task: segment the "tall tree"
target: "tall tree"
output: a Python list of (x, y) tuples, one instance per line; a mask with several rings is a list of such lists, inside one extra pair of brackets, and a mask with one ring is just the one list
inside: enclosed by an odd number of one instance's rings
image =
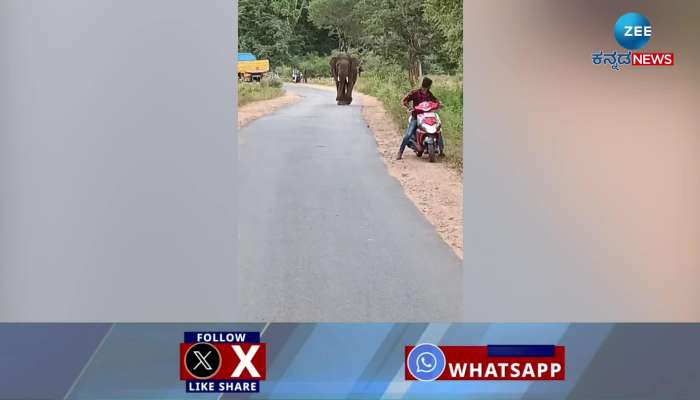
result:
[(458, 65), (462, 65), (463, 47), (463, 5), (462, 0), (425, 0), (424, 8), (426, 18), (435, 29), (439, 30), (443, 37), (441, 49), (451, 63)]
[(337, 40), (332, 33), (327, 29), (317, 27), (310, 19), (308, 7), (303, 7), (295, 32), (296, 38), (296, 43), (293, 53), (303, 57), (315, 54), (324, 55), (330, 54), (337, 47)]
[(294, 31), (304, 9), (307, 5), (307, 0), (239, 0), (239, 50), (253, 53), (262, 58), (268, 58), (273, 63), (288, 63), (293, 55), (293, 46), (296, 39)]
[(286, 22), (290, 27), (295, 28), (300, 19), (302, 12), (308, 5), (308, 0), (271, 0), (271, 5), (273, 9), (277, 11), (278, 15), (286, 19)]
[(435, 45), (432, 43), (434, 30), (429, 21), (425, 19), (423, 6), (424, 0), (361, 0), (356, 7), (356, 12), (362, 12), (362, 26), (365, 32), (364, 41), (365, 45), (380, 52), (384, 57), (399, 63), (407, 69), (411, 84), (415, 85), (417, 79), (422, 73), (422, 64), (425, 57)]
[(311, 21), (318, 27), (328, 29), (337, 37), (338, 43), (338, 48), (342, 51), (346, 51), (353, 45), (357, 43), (357, 39), (360, 37), (362, 28), (360, 19), (356, 12), (356, 6), (359, 0), (310, 0), (309, 5), (309, 13)]

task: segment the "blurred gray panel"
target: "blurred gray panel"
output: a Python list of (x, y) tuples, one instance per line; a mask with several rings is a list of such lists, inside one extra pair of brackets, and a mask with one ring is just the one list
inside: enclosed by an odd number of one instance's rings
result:
[(231, 300), (236, 281), (237, 244), (235, 177), (237, 141), (235, 131), (235, 5), (227, 0), (199, 2), (185, 0), (111, 1), (79, 0), (53, 1), (1, 0), (0, 13), (0, 321), (222, 321), (235, 319), (235, 305)]
[[(557, 1), (497, 2), (481, 0), (465, 2), (465, 26), (464, 253), (465, 301), (469, 304), (479, 301), (480, 307), (465, 307), (467, 321), (700, 321), (700, 131), (697, 119), (700, 99), (700, 54), (699, 33), (700, 3), (691, 1)], [(622, 50), (615, 40), (613, 27), (620, 16), (631, 11), (641, 12), (651, 20), (655, 33), (645, 50), (676, 52), (675, 67), (624, 67), (620, 72), (591, 62), (592, 52)]]

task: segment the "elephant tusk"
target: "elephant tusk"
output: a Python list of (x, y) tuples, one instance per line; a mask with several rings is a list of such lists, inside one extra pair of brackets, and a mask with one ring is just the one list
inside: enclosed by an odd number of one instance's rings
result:
[(345, 79), (347, 84), (348, 82), (349, 84), (349, 77), (347, 77)]

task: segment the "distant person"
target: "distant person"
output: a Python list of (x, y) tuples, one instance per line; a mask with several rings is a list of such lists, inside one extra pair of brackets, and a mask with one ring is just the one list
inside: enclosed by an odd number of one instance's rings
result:
[[(396, 158), (396, 160), (401, 160), (405, 148), (408, 144), (411, 138), (415, 135), (417, 127), (417, 114), (414, 108), (421, 103), (427, 101), (431, 101), (440, 103), (438, 99), (434, 96), (430, 90), (433, 81), (428, 77), (424, 77), (420, 88), (412, 90), (402, 99), (402, 106), (408, 110), (411, 114), (411, 118), (408, 126), (406, 130)], [(443, 151), (444, 145), (442, 135), (440, 135), (438, 146), (440, 151), (440, 156), (444, 155)], [(413, 102), (411, 106), (409, 106), (409, 102)]]

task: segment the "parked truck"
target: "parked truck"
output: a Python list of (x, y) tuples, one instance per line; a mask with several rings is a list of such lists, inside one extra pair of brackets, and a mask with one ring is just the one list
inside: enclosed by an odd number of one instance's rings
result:
[(258, 60), (252, 53), (238, 53), (238, 78), (247, 81), (260, 81), (264, 75), (270, 71), (270, 67), (269, 60)]

